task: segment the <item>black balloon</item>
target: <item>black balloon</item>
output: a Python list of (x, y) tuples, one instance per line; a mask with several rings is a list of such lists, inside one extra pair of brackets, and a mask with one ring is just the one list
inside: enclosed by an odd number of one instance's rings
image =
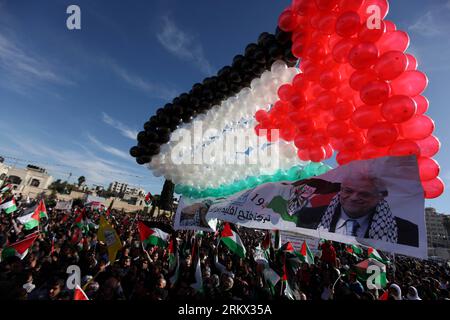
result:
[(252, 57), (254, 53), (258, 48), (258, 45), (254, 43), (252, 43), (248, 45), (247, 46), (245, 50), (245, 56), (248, 57)]
[(141, 149), (137, 146), (135, 146), (130, 149), (130, 155), (135, 158), (140, 156), (141, 154)]
[(291, 40), (291, 33), (290, 33), (283, 31), (282, 31), (278, 26), (276, 30), (275, 37), (276, 39), (279, 43), (284, 44)]

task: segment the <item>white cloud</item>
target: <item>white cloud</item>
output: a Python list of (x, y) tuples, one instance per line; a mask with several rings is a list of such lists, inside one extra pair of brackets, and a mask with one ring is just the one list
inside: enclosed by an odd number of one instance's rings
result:
[(22, 46), (10, 36), (7, 36), (4, 32), (0, 31), (0, 69), (3, 74), (3, 78), (2, 85), (26, 93), (25, 88), (39, 86), (43, 83), (47, 83), (61, 85), (72, 85), (75, 83), (64, 76), (58, 73), (53, 66), (42, 58), (32, 53), (33, 50)]
[(441, 30), (439, 26), (437, 25), (436, 20), (432, 11), (428, 11), (425, 15), (421, 16), (413, 25), (408, 28), (413, 31), (418, 33), (423, 36), (435, 36), (441, 34)]
[(138, 132), (137, 130), (134, 130), (128, 127), (119, 121), (114, 119), (107, 114), (107, 113), (103, 112), (102, 115), (102, 121), (107, 124), (116, 129), (119, 130), (122, 135), (132, 140), (136, 140)]
[(177, 91), (171, 89), (159, 84), (150, 82), (144, 79), (137, 75), (133, 74), (120, 66), (113, 62), (109, 61), (109, 66), (111, 70), (123, 80), (133, 87), (149, 94), (154, 97), (159, 98), (165, 100), (171, 100), (177, 95)]
[(202, 45), (198, 43), (194, 36), (190, 35), (182, 30), (167, 16), (163, 16), (161, 28), (157, 34), (157, 38), (164, 48), (177, 57), (185, 61), (191, 62), (200, 69), (201, 72), (207, 75), (211, 75), (213, 72), (213, 68), (205, 56)]
[(110, 154), (121, 158), (126, 160), (130, 160), (132, 159), (130, 155), (129, 155), (125, 152), (111, 146), (102, 143), (93, 136), (89, 134), (88, 133), (88, 138), (91, 143), (92, 143), (101, 150)]

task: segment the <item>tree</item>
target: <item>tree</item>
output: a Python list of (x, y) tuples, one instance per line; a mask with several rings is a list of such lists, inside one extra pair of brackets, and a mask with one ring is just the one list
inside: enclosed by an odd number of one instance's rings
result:
[(165, 180), (161, 194), (160, 202), (159, 204), (160, 209), (165, 210), (172, 210), (173, 202), (174, 189), (175, 187), (173, 183), (169, 180)]
[(79, 188), (84, 182), (85, 184), (86, 178), (84, 176), (80, 176), (78, 179), (78, 184)]

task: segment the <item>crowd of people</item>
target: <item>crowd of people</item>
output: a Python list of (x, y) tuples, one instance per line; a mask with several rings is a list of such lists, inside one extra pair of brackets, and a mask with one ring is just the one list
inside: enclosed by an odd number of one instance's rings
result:
[[(176, 270), (170, 263), (168, 247), (145, 247), (140, 240), (137, 219), (172, 225), (171, 219), (164, 217), (153, 218), (144, 214), (109, 212), (108, 220), (121, 239), (122, 246), (114, 261), (110, 263), (107, 245), (97, 239), (99, 219), (105, 212), (87, 210), (86, 214), (92, 224), (83, 229), (81, 237), (75, 237), (77, 227), (75, 221), (79, 207), (69, 212), (48, 209), (48, 219), (42, 219), (39, 229), (39, 235), (25, 257), (9, 256), (0, 261), (0, 299), (29, 300), (73, 300), (74, 291), (67, 288), (67, 268), (72, 265), (78, 265), (81, 271), (81, 286), (90, 300), (167, 300), (182, 301), (186, 300), (209, 301), (223, 300), (234, 301), (268, 301), (290, 299), (286, 293), (286, 281), (278, 281), (275, 287), (270, 286), (263, 275), (263, 266), (254, 259), (255, 248), (261, 245), (266, 233), (261, 230), (238, 228), (239, 234), (248, 251), (244, 259), (233, 254), (219, 241), (217, 233), (197, 233), (193, 231), (174, 231), (171, 238), (176, 239), (177, 263)], [(309, 264), (293, 259), (287, 271), (277, 249), (271, 244), (269, 259), (270, 266), (281, 278), (285, 272), (294, 300), (378, 300), (383, 296), (390, 300), (450, 300), (450, 267), (448, 263), (416, 259), (398, 255), (387, 266), (387, 287), (380, 289), (369, 289), (354, 271), (354, 265), (368, 257), (349, 254), (344, 244), (325, 241), (320, 248), (314, 262)], [(25, 230), (15, 219), (28, 206), (33, 206), (32, 202), (20, 204), (17, 212), (10, 214), (0, 213), (0, 247), (2, 251), (35, 230)], [(195, 280), (195, 264), (192, 254), (193, 241), (198, 245), (202, 276), (202, 288), (192, 286)]]

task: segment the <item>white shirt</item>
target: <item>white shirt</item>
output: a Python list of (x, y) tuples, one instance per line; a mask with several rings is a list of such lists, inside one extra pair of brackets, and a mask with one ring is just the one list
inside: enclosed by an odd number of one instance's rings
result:
[(342, 207), (340, 217), (336, 225), (335, 232), (337, 234), (350, 235), (351, 237), (351, 230), (347, 231), (347, 227), (346, 223), (349, 219), (351, 220), (355, 220), (359, 224), (359, 228), (357, 230), (357, 237), (361, 238), (365, 238), (365, 235), (367, 230), (369, 226), (369, 215), (366, 215), (357, 219), (351, 218), (347, 215), (343, 209)]

